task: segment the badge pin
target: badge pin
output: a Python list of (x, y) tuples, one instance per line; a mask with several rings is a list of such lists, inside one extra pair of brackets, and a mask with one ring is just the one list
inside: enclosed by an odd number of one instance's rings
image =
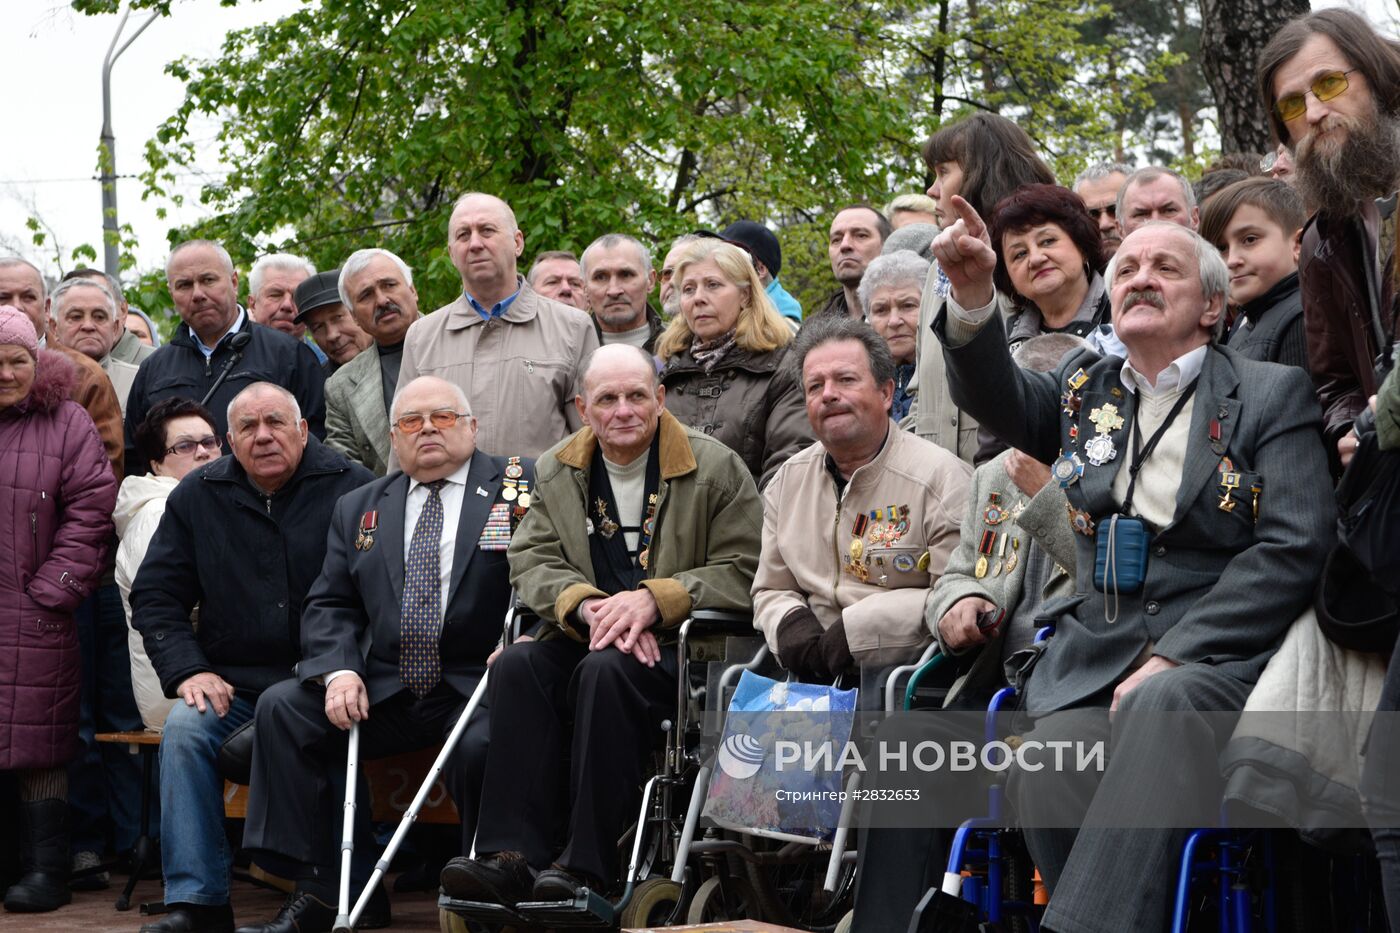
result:
[(1085, 453), (1089, 464), (1098, 467), (1116, 458), (1117, 451), (1111, 436), (1107, 434), (1097, 434), (1085, 444)]
[(1081, 477), (1084, 471), (1084, 464), (1077, 453), (1063, 454), (1054, 462), (1051, 469), (1053, 477), (1061, 488), (1067, 488), (1077, 482)]
[(1106, 434), (1124, 427), (1124, 420), (1118, 412), (1117, 406), (1110, 403), (1105, 404), (1091, 411), (1089, 420), (1095, 425), (1098, 432), (1102, 434)]
[(1088, 381), (1088, 377), (1083, 368), (1079, 368), (1071, 375), (1067, 379), (1067, 384), (1071, 390), (1077, 390), (1083, 387)]
[(505, 468), (504, 473), (507, 478), (514, 479), (520, 479), (523, 475), (523, 468), (519, 463), (511, 462)]
[(486, 489), (480, 486), (476, 487), (476, 495), (483, 497), (488, 497), (489, 495)]
[(1068, 509), (1068, 515), (1071, 526), (1076, 532), (1088, 536), (1094, 533), (1095, 524), (1087, 511), (1075, 508), (1069, 504)]
[(923, 571), (928, 571), (931, 561), (930, 555), (928, 551), (924, 551), (919, 557), (915, 563), (918, 570)]
[(893, 559), (893, 565), (896, 570), (904, 573), (908, 573), (914, 570), (916, 566), (915, 558), (907, 554), (898, 554)]

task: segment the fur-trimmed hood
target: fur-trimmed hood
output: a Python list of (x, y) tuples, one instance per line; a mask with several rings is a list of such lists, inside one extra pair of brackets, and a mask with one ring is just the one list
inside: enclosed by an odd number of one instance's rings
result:
[(36, 364), (36, 376), (28, 395), (15, 406), (22, 411), (54, 411), (64, 401), (70, 398), (76, 382), (75, 366), (63, 354), (40, 348)]

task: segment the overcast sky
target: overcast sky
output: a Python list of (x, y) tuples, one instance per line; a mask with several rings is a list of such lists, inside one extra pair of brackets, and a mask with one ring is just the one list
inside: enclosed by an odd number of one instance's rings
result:
[[(93, 17), (76, 14), (62, 0), (3, 0), (5, 28), (0, 33), (5, 125), (10, 131), (8, 144), (0, 149), (0, 254), (18, 252), (56, 273), (55, 240), (62, 255), (62, 268), (72, 268), (71, 250), (80, 243), (92, 244), (102, 260), (100, 187), (94, 178), (101, 123), (101, 64), (119, 17), (113, 15)], [(301, 5), (302, 0), (246, 0), (234, 8), (222, 8), (216, 0), (175, 0), (172, 16), (157, 19), (118, 61), (113, 72), (113, 115), (118, 175), (135, 175), (142, 170), (144, 144), (183, 98), (184, 85), (162, 72), (166, 63), (183, 55), (206, 57), (217, 54), (226, 31), (278, 18)], [(164, 263), (167, 229), (204, 215), (197, 201), (198, 178), (180, 179), (188, 203), (179, 210), (168, 204), (169, 220), (158, 220), (154, 203), (140, 201), (140, 180), (132, 176), (117, 181), (119, 222), (132, 224), (140, 243), (136, 255), (143, 270)], [(1349, 5), (1394, 29), (1398, 0), (1322, 0), (1313, 6)], [(24, 221), (37, 214), (55, 233), (43, 249), (33, 246)], [(126, 23), (127, 36), (150, 14), (134, 13)], [(201, 167), (213, 171), (219, 168), (211, 153)]]

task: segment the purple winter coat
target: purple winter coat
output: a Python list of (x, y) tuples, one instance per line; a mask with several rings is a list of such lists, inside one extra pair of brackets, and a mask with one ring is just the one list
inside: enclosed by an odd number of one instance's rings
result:
[(76, 376), (72, 364), (61, 355), (41, 349), (34, 383), (26, 399), (0, 410), (0, 770), (46, 768), (63, 765), (75, 754), (78, 744), (80, 655), (73, 612), (96, 585), (112, 531), (117, 484), (92, 419), (69, 395)]

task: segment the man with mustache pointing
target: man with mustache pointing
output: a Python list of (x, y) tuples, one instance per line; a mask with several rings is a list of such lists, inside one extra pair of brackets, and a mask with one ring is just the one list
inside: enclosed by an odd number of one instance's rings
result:
[(326, 382), (327, 414), (327, 444), (381, 476), (387, 474), (390, 454), (389, 412), (398, 381), (405, 336), (411, 324), (419, 318), (418, 298), (409, 267), (396, 254), (380, 248), (356, 250), (341, 268), (338, 287), (342, 303), (349, 308), (359, 328), (375, 339), (374, 350), (361, 352), (343, 366)]
[[(1219, 252), (1189, 228), (1152, 221), (1127, 234), (1108, 269), (1113, 325), (1128, 358), (1074, 350), (1050, 374), (1021, 370), (1011, 362), (991, 280), (996, 260), (981, 217), (956, 197), (959, 218), (934, 240), (934, 256), (951, 281), (951, 301), (932, 326), (944, 349), (953, 401), (1008, 444), (1052, 465), (1052, 477), (1067, 490), (1070, 524), (1078, 533), (1076, 594), (1041, 611), (1055, 626), (1054, 636), (1017, 659), (1027, 722), (1017, 726), (1027, 741), (1057, 734), (1066, 717), (1042, 718), (1069, 709), (1114, 711), (1107, 768), (1093, 776), (1011, 769), (1009, 789), (1032, 856), (1052, 893), (1042, 929), (1060, 931), (1165, 929), (1171, 892), (1160, 882), (1178, 857), (1186, 823), (1160, 807), (1188, 801), (1211, 817), (1218, 811), (1221, 782), (1216, 754), (1265, 663), (1294, 619), (1307, 607), (1333, 536), (1333, 507), (1319, 409), (1306, 374), (1297, 368), (1251, 361), (1218, 344), (1229, 276)], [(1124, 819), (1125, 810), (1134, 806), (1166, 818)], [(1107, 716), (1094, 721), (1107, 739)]]

